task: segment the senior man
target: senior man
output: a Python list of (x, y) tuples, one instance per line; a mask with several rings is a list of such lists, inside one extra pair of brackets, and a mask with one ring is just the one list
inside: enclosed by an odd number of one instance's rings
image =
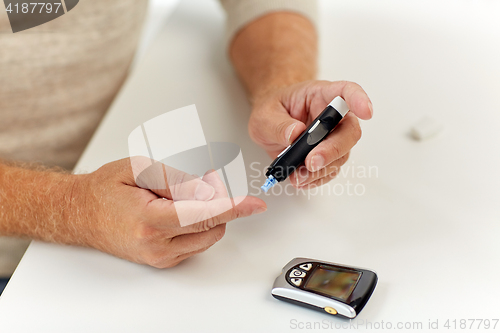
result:
[[(0, 276), (9, 277), (27, 245), (19, 239), (36, 239), (51, 242), (92, 247), (128, 260), (161, 268), (170, 267), (195, 254), (205, 250), (223, 237), (226, 223), (234, 219), (264, 212), (267, 206), (259, 198), (249, 197), (234, 208), (210, 219), (181, 227), (171, 206), (172, 192), (141, 189), (135, 182), (129, 160), (114, 161), (89, 174), (73, 175), (63, 171), (72, 169), (95, 129), (125, 80), (135, 52), (147, 6), (147, 0), (108, 0), (104, 1), (81, 1), (70, 13), (36, 28), (14, 34), (0, 33), (0, 154), (0, 236)], [(335, 96), (343, 96), (351, 110), (336, 131), (310, 153), (305, 160), (305, 171), (291, 175), (290, 180), (298, 189), (322, 185), (332, 179), (348, 158), (350, 150), (360, 138), (361, 133), (357, 117), (368, 120), (374, 112), (369, 98), (359, 85), (344, 81), (314, 81), (317, 63), (316, 2), (311, 0), (220, 0), (228, 18), (229, 56), (246, 90), (253, 108), (248, 126), (250, 137), (273, 158), (294, 140)], [(187, 191), (188, 200), (211, 201), (218, 182), (208, 173)], [(6, 33), (9, 29), (7, 17), (4, 11), (0, 17), (0, 30)]]

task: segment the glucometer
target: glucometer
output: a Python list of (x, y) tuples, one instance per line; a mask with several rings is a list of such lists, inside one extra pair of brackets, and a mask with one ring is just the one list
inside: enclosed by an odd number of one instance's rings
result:
[(352, 319), (358, 315), (370, 298), (376, 286), (378, 278), (375, 272), (370, 270), (304, 258), (295, 258), (284, 267), (281, 274), (275, 280), (271, 294), (277, 299), (332, 315), (339, 316)]
[(294, 172), (305, 159), (311, 150), (327, 137), (330, 132), (333, 131), (350, 109), (340, 96), (333, 99), (330, 103), (320, 114), (294, 142), (283, 150), (270, 165), (266, 173), (267, 179), (261, 189), (266, 192), (278, 182), (284, 181), (290, 174)]

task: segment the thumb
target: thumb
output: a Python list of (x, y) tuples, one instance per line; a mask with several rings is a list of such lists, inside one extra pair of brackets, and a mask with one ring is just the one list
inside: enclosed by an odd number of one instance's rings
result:
[(150, 190), (159, 196), (168, 199), (176, 201), (181, 200), (199, 200), (204, 201), (212, 199), (215, 193), (215, 188), (198, 177), (189, 174), (156, 161), (143, 157), (132, 157), (131, 161), (135, 184), (139, 187)]
[(306, 128), (306, 125), (302, 122), (293, 118), (284, 110), (278, 110), (280, 111), (266, 112), (264, 116), (258, 117), (258, 120), (254, 126), (253, 130), (259, 133), (258, 137), (264, 139), (265, 143), (272, 144), (276, 144), (285, 147), (292, 143)]

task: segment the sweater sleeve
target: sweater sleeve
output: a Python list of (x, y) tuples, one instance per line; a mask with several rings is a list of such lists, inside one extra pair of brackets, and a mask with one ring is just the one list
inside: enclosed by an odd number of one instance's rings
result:
[(227, 14), (227, 34), (228, 40), (231, 40), (237, 32), (252, 21), (271, 12), (283, 11), (294, 12), (302, 15), (311, 21), (315, 25), (317, 17), (317, 0), (220, 0), (221, 3)]

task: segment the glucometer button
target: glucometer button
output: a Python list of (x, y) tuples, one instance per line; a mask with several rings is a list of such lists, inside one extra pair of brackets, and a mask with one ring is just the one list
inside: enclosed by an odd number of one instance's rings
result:
[(302, 281), (302, 279), (300, 278), (292, 278), (290, 279), (293, 284), (298, 287), (301, 285)]
[(325, 312), (330, 313), (328, 314), (336, 315), (338, 312), (333, 308), (328, 306), (324, 308)]
[(312, 268), (312, 264), (310, 263), (306, 264), (303, 264), (298, 267), (302, 269), (304, 269), (302, 270), (308, 271)]
[(295, 269), (289, 274), (290, 278), (302, 278), (306, 276), (306, 273), (301, 271), (297, 269)]

